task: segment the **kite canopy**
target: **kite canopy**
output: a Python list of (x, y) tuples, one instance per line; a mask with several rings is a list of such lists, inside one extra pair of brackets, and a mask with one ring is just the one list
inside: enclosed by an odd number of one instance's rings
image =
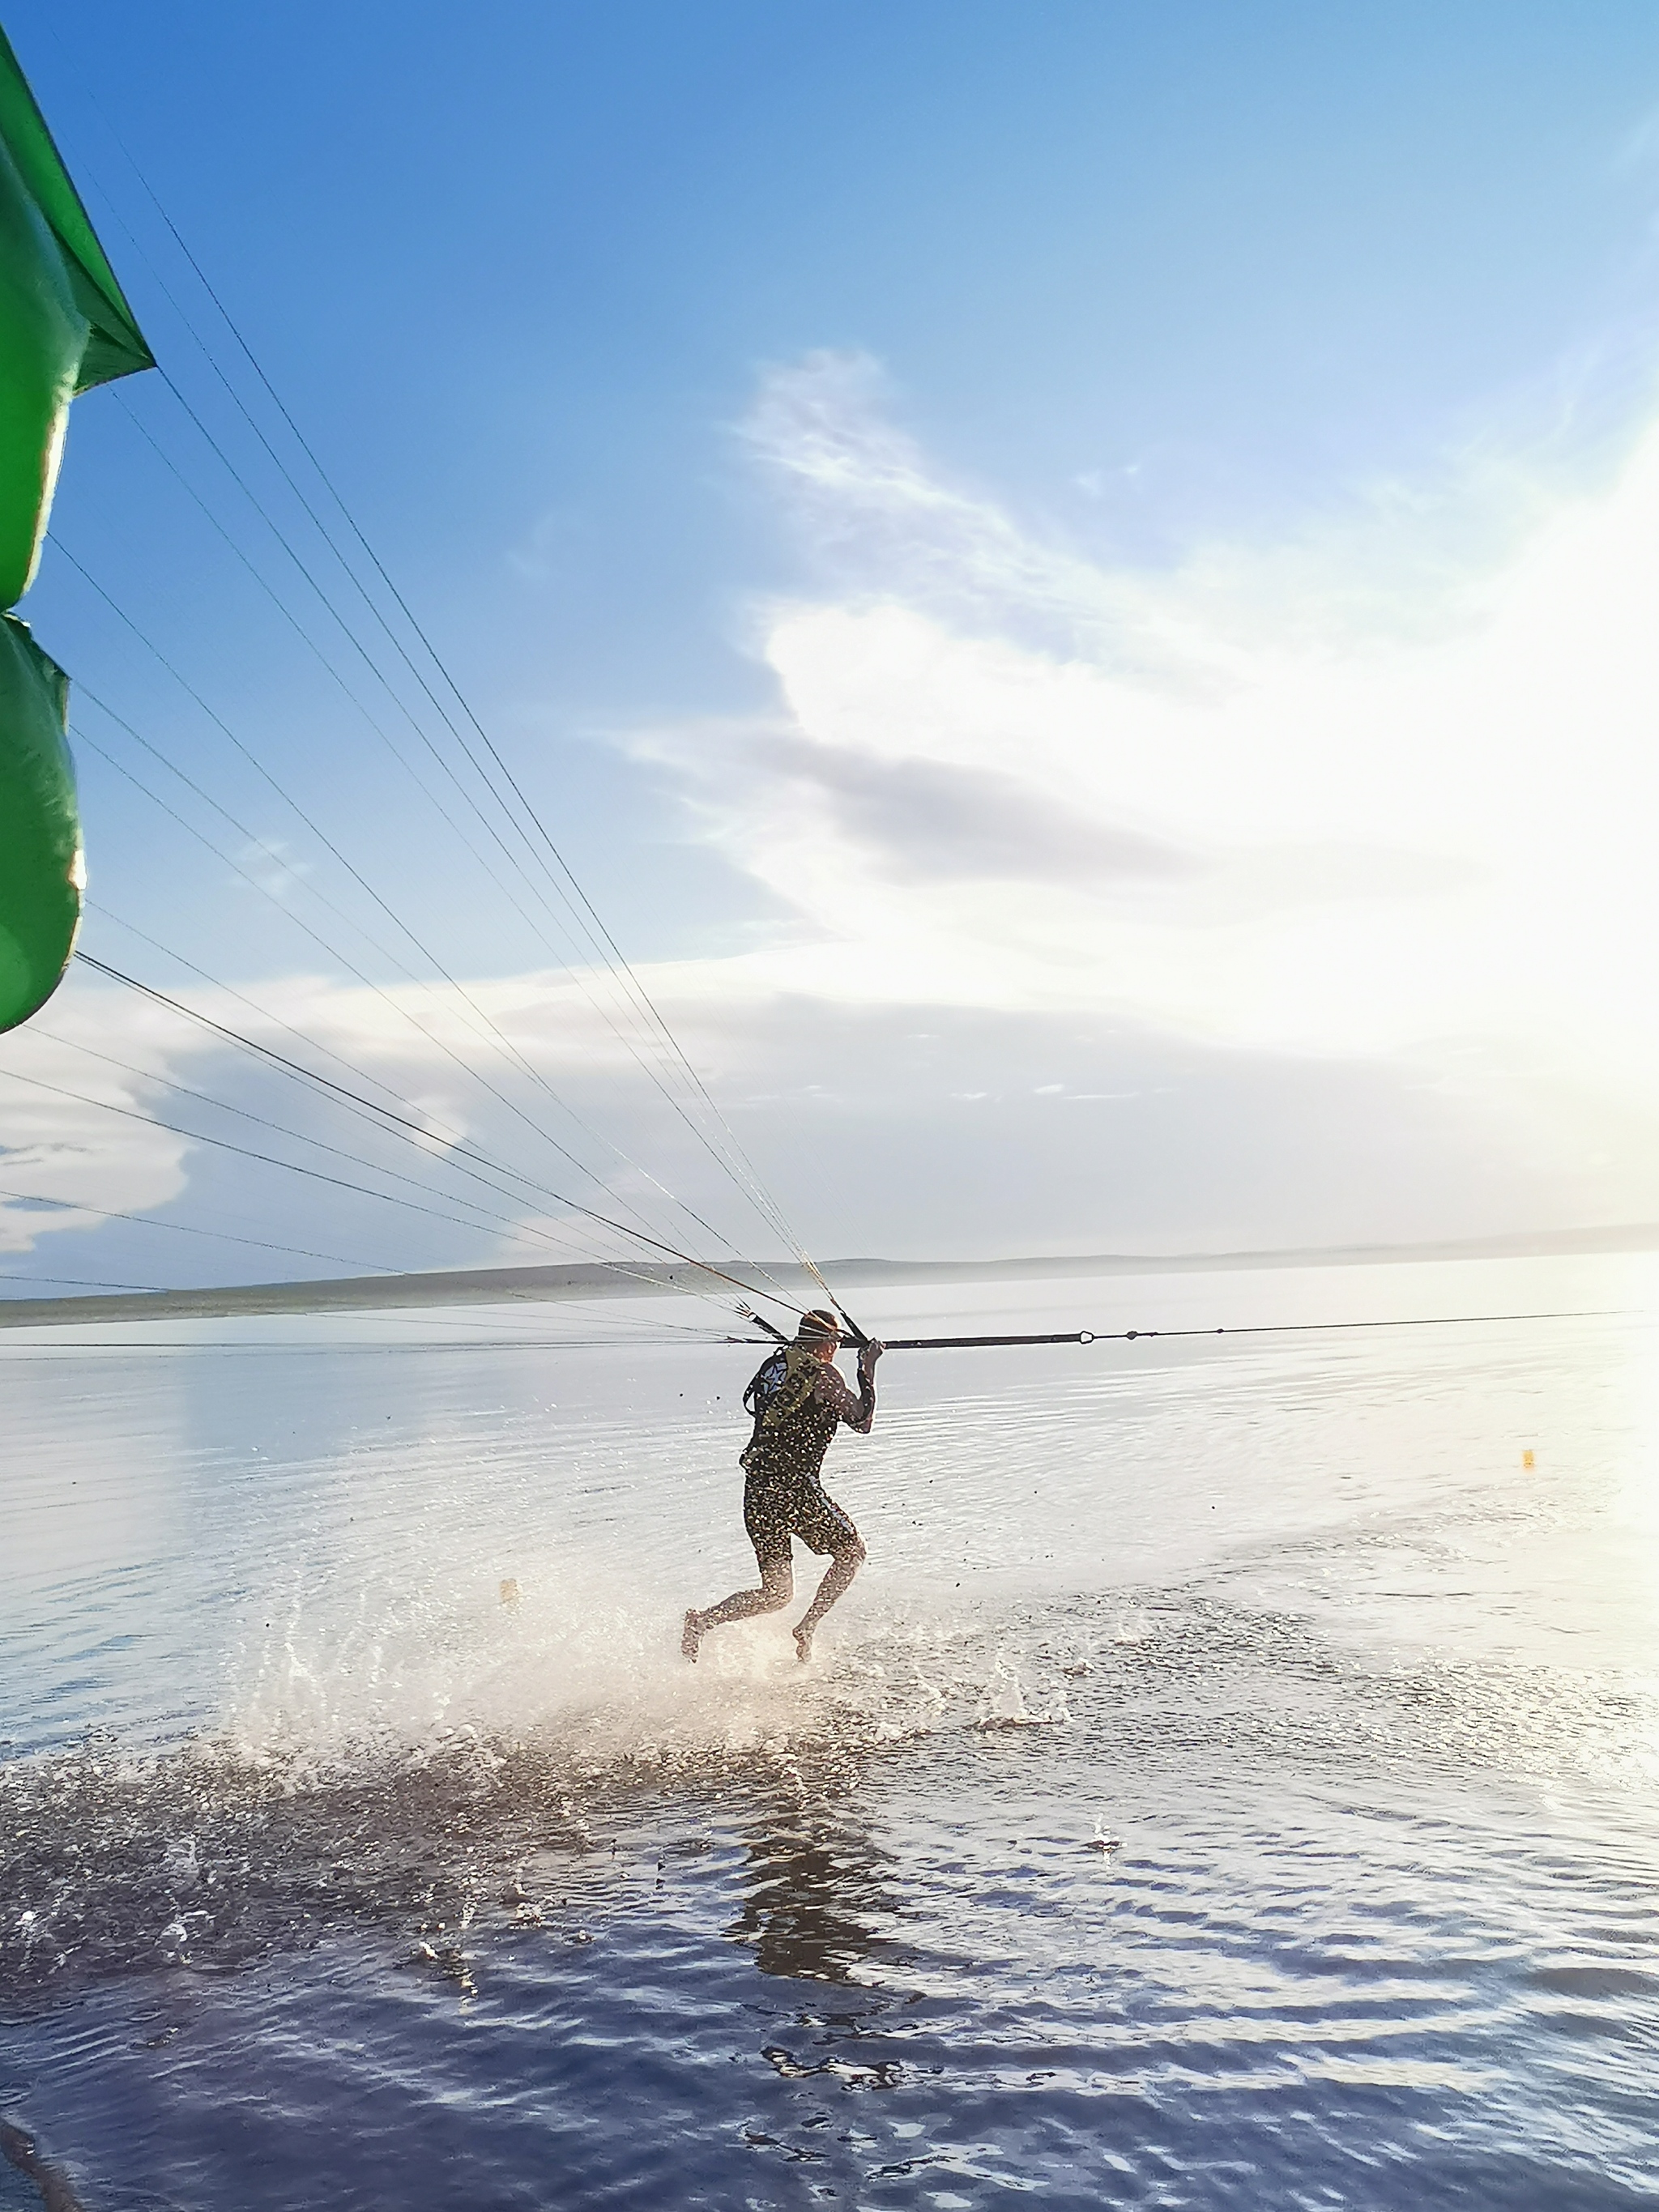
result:
[(68, 959), (78, 924), (84, 874), (73, 767), (64, 733), (69, 685), (64, 672), (33, 643), (27, 626), (11, 615), (0, 616), (0, 1030), (9, 1029), (33, 1013), (55, 989)]
[[(0, 32), (0, 608), (12, 606), (32, 582), (44, 538), (72, 398), (79, 392), (155, 363), (3, 32)], [(0, 643), (0, 1030), (28, 1017), (54, 989), (74, 946), (83, 875), (73, 773), (64, 735), (68, 688), (63, 672), (34, 646), (24, 625), (6, 616)]]
[(79, 392), (155, 364), (5, 35), (0, 31), (0, 607), (15, 604), (32, 580), (48, 516), (70, 403)]

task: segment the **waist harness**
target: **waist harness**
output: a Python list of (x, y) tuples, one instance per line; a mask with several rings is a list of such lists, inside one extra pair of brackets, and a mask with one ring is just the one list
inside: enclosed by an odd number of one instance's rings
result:
[(813, 1350), (792, 1342), (770, 1354), (744, 1390), (743, 1403), (754, 1419), (754, 1431), (738, 1462), (748, 1472), (759, 1449), (784, 1446), (807, 1426), (822, 1364)]

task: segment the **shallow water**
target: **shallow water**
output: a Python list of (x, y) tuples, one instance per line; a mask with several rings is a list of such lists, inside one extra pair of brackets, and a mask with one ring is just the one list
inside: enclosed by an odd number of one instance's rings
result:
[[(777, 1619), (719, 1632), (694, 1670), (676, 1656), (679, 1613), (748, 1579), (733, 1462), (750, 1352), (647, 1340), (675, 1306), (195, 1327), (3, 1340), (9, 1525), (0, 1638), (0, 2114), (28, 2130), (86, 2207), (981, 2206), (1024, 2192), (1049, 2205), (1609, 2207), (1659, 2202), (1659, 1413), (1654, 1261), (1599, 1259), (896, 1289), (858, 1302), (867, 1328), (1127, 1328), (1595, 1309), (1548, 1322), (890, 1357), (875, 1434), (838, 1440), (827, 1471), (872, 1555), (804, 1674)], [(0, 2206), (41, 2198), (0, 2165)]]

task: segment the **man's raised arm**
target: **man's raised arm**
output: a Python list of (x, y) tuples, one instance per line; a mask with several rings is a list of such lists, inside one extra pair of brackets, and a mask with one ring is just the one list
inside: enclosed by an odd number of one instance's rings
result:
[(870, 1339), (860, 1349), (857, 1368), (860, 1389), (855, 1396), (834, 1365), (827, 1365), (817, 1383), (816, 1393), (821, 1402), (833, 1408), (839, 1420), (859, 1433), (868, 1433), (872, 1425), (876, 1405), (873, 1368), (885, 1348), (880, 1341)]

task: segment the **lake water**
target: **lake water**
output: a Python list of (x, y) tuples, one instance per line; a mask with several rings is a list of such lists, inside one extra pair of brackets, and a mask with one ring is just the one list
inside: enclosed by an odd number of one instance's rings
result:
[[(801, 1670), (782, 1615), (714, 1633), (695, 1669), (677, 1656), (680, 1613), (754, 1578), (738, 1515), (747, 1350), (656, 1339), (699, 1313), (667, 1302), (0, 1337), (6, 1493), (0, 1638), (0, 2117), (28, 2131), (87, 2212), (144, 2208), (990, 2207), (1597, 2209), (1659, 2203), (1659, 1266), (1637, 1258), (1172, 1275), (887, 1291), (854, 1301), (871, 1329), (1162, 1328), (1550, 1311), (1575, 1318), (889, 1357), (875, 1433), (837, 1439), (825, 1476), (864, 1531), (871, 1561)], [(0, 2207), (42, 2202), (25, 2174), (0, 2164)]]

